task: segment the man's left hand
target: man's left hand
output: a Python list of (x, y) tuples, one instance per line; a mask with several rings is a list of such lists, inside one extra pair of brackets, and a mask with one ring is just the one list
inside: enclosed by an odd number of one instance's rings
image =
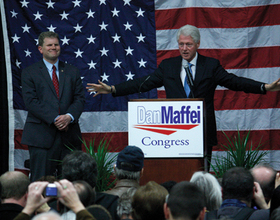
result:
[(57, 130), (63, 131), (67, 131), (68, 129), (68, 125), (69, 125), (71, 121), (71, 117), (69, 115), (65, 114), (66, 115), (62, 115), (58, 116), (54, 124), (55, 124), (55, 126), (59, 129)]

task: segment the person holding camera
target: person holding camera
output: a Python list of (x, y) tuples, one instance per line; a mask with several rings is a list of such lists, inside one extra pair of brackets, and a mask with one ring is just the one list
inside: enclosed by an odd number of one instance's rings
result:
[[(95, 218), (86, 210), (84, 206), (81, 202), (78, 195), (76, 190), (71, 182), (65, 179), (54, 183), (56, 185), (57, 193), (57, 198), (62, 204), (66, 206), (73, 211), (76, 215), (78, 220), (95, 220)], [(26, 205), (22, 211), (14, 220), (30, 220), (35, 211), (44, 204), (49, 201), (53, 197), (43, 197), (43, 193), (50, 182), (34, 182), (29, 185), (28, 190), (28, 194), (27, 201)]]

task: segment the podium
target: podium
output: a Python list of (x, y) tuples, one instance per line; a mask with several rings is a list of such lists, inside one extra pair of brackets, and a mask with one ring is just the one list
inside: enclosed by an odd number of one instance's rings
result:
[(185, 180), (189, 180), (194, 172), (208, 169), (204, 168), (205, 163), (204, 159), (206, 142), (205, 131), (205, 116), (204, 99), (140, 99), (132, 100), (128, 103), (128, 139), (129, 145), (134, 145), (141, 148), (144, 153), (145, 158), (144, 163), (144, 173), (140, 180), (141, 186), (151, 180), (161, 183), (168, 181), (174, 181), (179, 182)]

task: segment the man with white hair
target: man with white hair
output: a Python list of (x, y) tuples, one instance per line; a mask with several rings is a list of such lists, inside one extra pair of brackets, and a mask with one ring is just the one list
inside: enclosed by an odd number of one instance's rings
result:
[(178, 30), (177, 39), (180, 56), (170, 58), (163, 60), (156, 70), (148, 76), (131, 80), (115, 85), (110, 86), (100, 81), (99, 84), (89, 83), (87, 88), (89, 92), (95, 92), (95, 96), (101, 94), (108, 94), (112, 93), (113, 96), (122, 96), (142, 92), (146, 92), (152, 89), (164, 86), (167, 98), (204, 98), (205, 102), (207, 122), (206, 126), (207, 132), (207, 157), (211, 158), (212, 147), (217, 145), (217, 140), (216, 125), (214, 107), (214, 96), (216, 87), (219, 85), (235, 91), (243, 91), (247, 93), (265, 94), (268, 91), (280, 91), (280, 84), (279, 79), (270, 84), (256, 81), (229, 73), (221, 66), (219, 60), (201, 55), (197, 51), (200, 45), (200, 33), (197, 27), (190, 25), (185, 25)]

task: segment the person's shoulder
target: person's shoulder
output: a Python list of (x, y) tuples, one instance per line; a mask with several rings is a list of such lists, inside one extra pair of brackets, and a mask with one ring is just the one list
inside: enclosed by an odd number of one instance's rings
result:
[(175, 56), (177, 57), (173, 57), (167, 58), (161, 61), (164, 62), (172, 62), (181, 61), (182, 59), (182, 57), (180, 56)]
[(69, 73), (77, 75), (79, 74), (79, 70), (75, 65), (61, 61), (59, 61), (59, 66), (60, 70), (63, 69), (63, 71), (67, 72), (69, 75)]
[(270, 219), (269, 215), (270, 217), (270, 213), (269, 209), (260, 209), (255, 211), (254, 211), (248, 220), (268, 220)]
[(96, 204), (99, 204), (104, 202), (109, 203), (111, 203), (116, 202), (119, 198), (118, 196), (110, 194), (103, 192), (96, 192), (96, 198), (95, 200)]
[(59, 65), (66, 68), (70, 68), (79, 69), (74, 65), (66, 62), (60, 61), (59, 61)]
[(199, 54), (198, 53), (198, 57), (197, 61), (198, 65), (199, 65), (203, 64), (201, 65), (213, 66), (211, 65), (215, 66), (220, 64), (220, 61), (218, 59), (211, 57), (206, 56)]
[(40, 67), (40, 66), (44, 65), (43, 60), (40, 60), (24, 68), (23, 71), (26, 71), (33, 70)]

